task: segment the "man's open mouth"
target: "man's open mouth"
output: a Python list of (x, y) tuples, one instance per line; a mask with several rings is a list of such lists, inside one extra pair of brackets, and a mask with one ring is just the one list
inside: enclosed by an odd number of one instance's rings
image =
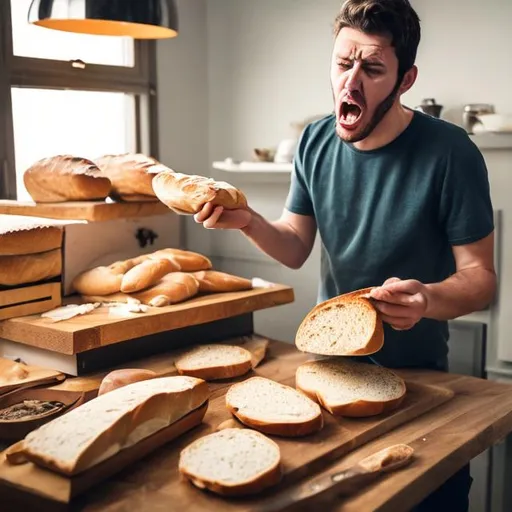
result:
[(356, 126), (361, 118), (363, 113), (363, 108), (360, 104), (356, 103), (349, 99), (347, 99), (341, 102), (339, 116), (339, 121), (342, 126), (346, 128), (352, 128)]

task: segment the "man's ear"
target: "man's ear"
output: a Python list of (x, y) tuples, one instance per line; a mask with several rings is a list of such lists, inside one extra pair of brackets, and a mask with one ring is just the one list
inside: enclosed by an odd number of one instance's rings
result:
[(414, 84), (416, 80), (418, 73), (418, 68), (414, 65), (406, 72), (402, 80), (401, 85), (399, 89), (399, 94), (401, 95), (408, 91)]

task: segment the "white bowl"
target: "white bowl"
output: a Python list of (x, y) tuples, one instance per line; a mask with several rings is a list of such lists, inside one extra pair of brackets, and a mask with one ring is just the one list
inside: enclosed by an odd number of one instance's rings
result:
[(485, 131), (490, 132), (512, 132), (512, 114), (482, 114), (477, 116), (477, 117), (482, 124)]

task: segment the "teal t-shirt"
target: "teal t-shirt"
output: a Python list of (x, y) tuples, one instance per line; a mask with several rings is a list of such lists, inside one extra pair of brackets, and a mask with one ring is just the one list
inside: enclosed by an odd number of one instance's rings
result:
[[(315, 217), (322, 243), (321, 256), (321, 277), (318, 302), (353, 290), (382, 284), (387, 278), (416, 279), (424, 283), (441, 282), (456, 271), (451, 246), (472, 243), (490, 234), (493, 229), (493, 212), (486, 166), (482, 155), (462, 128), (419, 112), (415, 112), (408, 127), (388, 145), (374, 150), (362, 151), (338, 138), (335, 132), (335, 116), (330, 115), (305, 127), (298, 145), (286, 208), (293, 213)], [(375, 362), (391, 367), (432, 367), (445, 365), (448, 351), (448, 322), (424, 319), (408, 331), (395, 331), (386, 324), (384, 348), (372, 357)]]

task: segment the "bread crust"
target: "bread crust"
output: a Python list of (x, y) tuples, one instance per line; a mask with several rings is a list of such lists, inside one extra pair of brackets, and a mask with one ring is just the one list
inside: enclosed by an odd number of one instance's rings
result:
[(120, 369), (109, 372), (102, 380), (98, 392), (98, 396), (102, 395), (119, 388), (132, 383), (150, 379), (157, 377), (157, 375), (154, 371), (145, 369)]
[(171, 248), (158, 250), (148, 255), (151, 258), (168, 258), (173, 260), (180, 266), (180, 270), (184, 272), (192, 272), (211, 269), (212, 265), (211, 260), (202, 254), (196, 252)]
[(52, 157), (42, 159), (36, 162), (24, 172), (23, 179), (27, 191), (36, 203), (95, 200), (103, 200), (109, 195), (111, 188), (111, 181), (101, 173), (100, 169), (90, 160), (69, 155), (57, 155)]
[(247, 208), (247, 201), (245, 196), (240, 190), (225, 182), (216, 181), (211, 178), (195, 175), (190, 175), (168, 171), (164, 171), (157, 174), (153, 179), (152, 183), (153, 189), (157, 197), (172, 210), (179, 214), (194, 214), (200, 211), (207, 202), (211, 202), (215, 206), (222, 206), (227, 209)]
[[(201, 489), (206, 489), (210, 491), (223, 496), (232, 497), (255, 494), (260, 492), (267, 488), (278, 484), (282, 478), (283, 473), (280, 457), (275, 464), (266, 471), (262, 473), (255, 479), (234, 485), (215, 480), (208, 480), (198, 477), (184, 465), (180, 454), (179, 472), (191, 481), (192, 484)], [(183, 450), (182, 453), (190, 447), (197, 443), (201, 442), (201, 438), (195, 441)], [(274, 441), (267, 438), (267, 441), (277, 445)]]
[(295, 339), (295, 343), (298, 349), (304, 352), (308, 352), (307, 343), (301, 340), (301, 335), (302, 331), (313, 318), (324, 310), (329, 309), (338, 305), (350, 302), (360, 303), (364, 307), (370, 309), (375, 315), (375, 321), (372, 334), (365, 346), (357, 350), (338, 352), (335, 354), (331, 352), (316, 352), (321, 355), (338, 355), (342, 356), (355, 355), (357, 356), (368, 355), (378, 352), (383, 346), (384, 342), (384, 330), (381, 316), (368, 297), (369, 293), (373, 288), (365, 288), (329, 299), (318, 304), (310, 311), (302, 321), (297, 330)]
[[(171, 418), (169, 426), (207, 402), (209, 398), (209, 389), (206, 382), (198, 379), (191, 388), (179, 391), (160, 392), (153, 395), (124, 415), (108, 428), (99, 434), (93, 441), (89, 443), (73, 461), (64, 461), (45, 453), (35, 450), (25, 441), (23, 447), (23, 455), (32, 462), (38, 465), (68, 476), (72, 476), (89, 469), (109, 457), (119, 453), (121, 447), (137, 427), (156, 418)], [(92, 400), (103, 399), (114, 395), (112, 393)], [(154, 431), (142, 438), (149, 437)], [(35, 431), (28, 436), (38, 433)], [(73, 411), (77, 411), (81, 408), (77, 408)]]
[(41, 253), (62, 247), (63, 233), (62, 228), (55, 226), (35, 226), (32, 228), (14, 229), (10, 231), (0, 228), (0, 256), (6, 256), (32, 254)]
[(202, 271), (194, 272), (194, 277), (199, 281), (199, 292), (206, 293), (221, 293), (248, 290), (252, 288), (252, 281), (241, 277), (218, 271), (210, 270), (204, 270)]
[(120, 288), (120, 291), (126, 293), (136, 292), (147, 288), (157, 283), (166, 275), (174, 271), (178, 270), (178, 266), (171, 260), (162, 258), (160, 259), (149, 259), (142, 261), (134, 266), (123, 275)]
[(62, 259), (61, 248), (40, 253), (11, 256), (0, 256), (0, 286), (14, 286), (47, 280), (61, 275), (62, 271)]

